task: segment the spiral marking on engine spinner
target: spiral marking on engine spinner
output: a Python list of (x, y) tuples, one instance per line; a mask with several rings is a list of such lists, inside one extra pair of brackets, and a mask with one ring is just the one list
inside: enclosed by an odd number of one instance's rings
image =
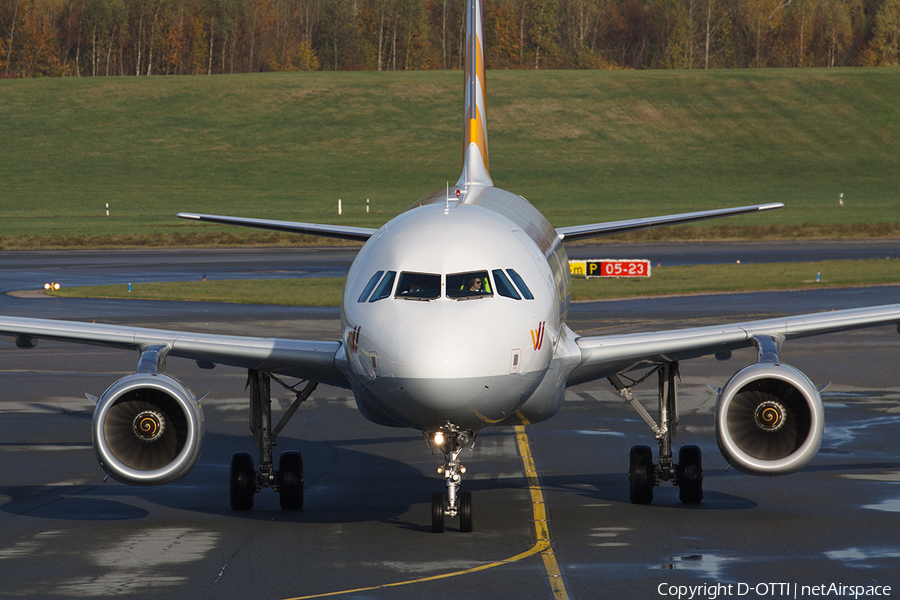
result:
[(784, 406), (777, 402), (771, 401), (760, 403), (755, 412), (756, 422), (760, 428), (766, 431), (773, 432), (784, 426), (785, 416), (786, 412)]
[(150, 442), (157, 440), (161, 437), (165, 429), (165, 420), (161, 413), (154, 411), (143, 411), (136, 416), (133, 422), (133, 428), (136, 435), (141, 441)]

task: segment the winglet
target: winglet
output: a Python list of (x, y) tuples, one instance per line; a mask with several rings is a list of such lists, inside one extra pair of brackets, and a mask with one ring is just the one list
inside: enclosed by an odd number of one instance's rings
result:
[(457, 186), (465, 186), (470, 184), (481, 185), (493, 185), (489, 172), (489, 163), (485, 103), (485, 74), (483, 44), (483, 7), (482, 0), (467, 0), (466, 80), (465, 101), (465, 123), (463, 135), (463, 168)]

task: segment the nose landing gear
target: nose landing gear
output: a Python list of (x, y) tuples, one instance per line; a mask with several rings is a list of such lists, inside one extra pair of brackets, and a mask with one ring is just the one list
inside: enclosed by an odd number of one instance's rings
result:
[(431, 448), (440, 450), (444, 457), (443, 465), (438, 468), (438, 473), (444, 475), (446, 482), (446, 498), (443, 492), (435, 492), (432, 496), (432, 532), (443, 533), (445, 528), (445, 518), (460, 516), (460, 531), (465, 532), (473, 531), (472, 500), (471, 492), (459, 490), (462, 478), (467, 469), (458, 460), (459, 455), (467, 445), (473, 447), (478, 434), (470, 430), (462, 430), (449, 423), (438, 430), (426, 433), (426, 438)]

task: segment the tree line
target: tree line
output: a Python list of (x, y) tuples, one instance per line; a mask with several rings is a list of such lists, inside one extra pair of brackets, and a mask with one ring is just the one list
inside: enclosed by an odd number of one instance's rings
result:
[[(462, 0), (0, 0), (0, 74), (9, 77), (209, 74), (307, 70), (388, 70), (461, 69), (464, 56), (465, 4)], [(900, 0), (484, 0), (486, 65), (496, 69), (600, 69), (715, 68), (900, 65)]]

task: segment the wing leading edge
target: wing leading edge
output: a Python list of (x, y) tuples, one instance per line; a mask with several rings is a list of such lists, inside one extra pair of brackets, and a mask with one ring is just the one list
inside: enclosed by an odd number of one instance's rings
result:
[(809, 314), (723, 325), (623, 335), (578, 337), (575, 341), (581, 353), (581, 363), (572, 371), (567, 386), (613, 375), (636, 367), (683, 360), (753, 346), (755, 337), (770, 335), (780, 336), (787, 340), (881, 325), (896, 324), (900, 332), (900, 304)]
[(656, 227), (683, 224), (705, 220), (777, 209), (783, 207), (784, 203), (771, 203), (767, 204), (677, 214), (665, 216), (642, 218), (611, 222), (557, 228), (556, 232), (563, 241), (570, 241), (618, 234)]
[(377, 230), (368, 228), (297, 222), (249, 218), (189, 213), (177, 213), (180, 218), (207, 222), (243, 226), (325, 237), (364, 242), (368, 240)]
[[(784, 203), (770, 203), (768, 204), (729, 208), (610, 222), (556, 228), (557, 235), (564, 241), (569, 241), (620, 234), (644, 229), (690, 223), (700, 221), (783, 208)], [(205, 222), (249, 227), (363, 242), (367, 241), (378, 230), (369, 228), (274, 220), (191, 213), (177, 213), (180, 218)], [(490, 181), (485, 168), (475, 169), (467, 160), (460, 182), (466, 183), (468, 177), (475, 177), (474, 172), (483, 173), (486, 183)], [(479, 147), (470, 145), (469, 151), (475, 156), (481, 156)], [(479, 162), (473, 158), (473, 164)]]
[(47, 319), (0, 317), (0, 335), (16, 336), (16, 343), (28, 348), (38, 339), (54, 340), (136, 350), (156, 345), (163, 345), (169, 348), (168, 355), (202, 362), (227, 365), (309, 379), (340, 387), (349, 387), (349, 383), (336, 366), (336, 360), (342, 344), (337, 341), (297, 340), (206, 334)]

